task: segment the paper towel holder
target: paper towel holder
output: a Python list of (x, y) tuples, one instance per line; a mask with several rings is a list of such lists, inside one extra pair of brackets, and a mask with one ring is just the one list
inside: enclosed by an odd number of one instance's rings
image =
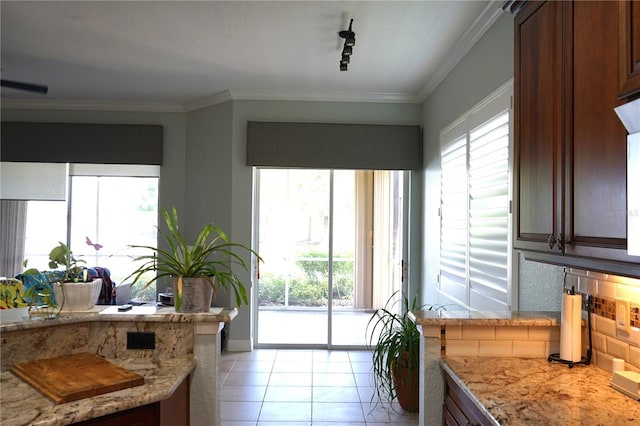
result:
[[(573, 368), (574, 364), (580, 364), (589, 365), (591, 361), (592, 353), (592, 344), (591, 321), (591, 308), (593, 300), (593, 296), (585, 293), (586, 299), (584, 306), (587, 312), (587, 322), (589, 345), (585, 356), (581, 357), (581, 361), (573, 361), (565, 360), (560, 357), (560, 353), (556, 353), (548, 355), (548, 362), (559, 362), (565, 364), (567, 364), (569, 368)], [(572, 287), (569, 294), (576, 294), (575, 289)]]

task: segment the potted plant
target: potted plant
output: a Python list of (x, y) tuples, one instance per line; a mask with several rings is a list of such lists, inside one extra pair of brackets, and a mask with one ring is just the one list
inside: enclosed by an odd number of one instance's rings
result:
[[(27, 293), (28, 299), (32, 300), (31, 306), (39, 305), (41, 309), (45, 307), (48, 312), (47, 316), (54, 317), (61, 311), (82, 311), (91, 309), (96, 303), (102, 288), (102, 279), (97, 279), (87, 282), (88, 270), (80, 265), (86, 263), (83, 259), (76, 258), (71, 250), (66, 244), (60, 242), (49, 253), (49, 267), (52, 271), (41, 272), (35, 268), (27, 269), (22, 275), (30, 278), (33, 282)], [(25, 259), (24, 266), (28, 263)], [(62, 271), (57, 269), (63, 267)]]
[(134, 277), (133, 284), (137, 283), (146, 273), (155, 273), (154, 277), (143, 286), (147, 287), (158, 279), (164, 277), (171, 277), (173, 287), (174, 305), (177, 312), (209, 312), (212, 298), (217, 295), (217, 289), (221, 288), (226, 292), (233, 290), (237, 306), (248, 303), (246, 288), (232, 268), (236, 265), (249, 271), (246, 261), (239, 255), (239, 250), (255, 255), (258, 261), (262, 260), (255, 251), (241, 244), (231, 242), (227, 235), (218, 227), (211, 223), (205, 225), (192, 244), (188, 243), (179, 228), (177, 210), (173, 207), (170, 214), (164, 207), (162, 212), (168, 232), (159, 231), (169, 246), (167, 250), (151, 246), (131, 245), (130, 247), (151, 251), (151, 253), (138, 256), (134, 260), (144, 262), (124, 280)]
[(377, 401), (392, 403), (396, 397), (402, 409), (412, 412), (418, 412), (419, 396), (419, 376), (420, 334), (415, 324), (408, 315), (409, 311), (422, 310), (444, 309), (442, 306), (418, 305), (417, 295), (411, 300), (402, 292), (396, 290), (388, 300), (383, 308), (378, 309), (374, 312), (367, 325), (368, 347), (372, 352), (374, 386), (376, 390), (372, 400), (377, 397)]

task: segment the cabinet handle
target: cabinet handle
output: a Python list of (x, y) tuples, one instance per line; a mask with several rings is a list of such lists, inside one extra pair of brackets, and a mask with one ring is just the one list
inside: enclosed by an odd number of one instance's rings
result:
[(565, 244), (564, 237), (562, 233), (559, 233), (557, 238), (552, 234), (549, 235), (548, 240), (548, 244), (550, 249), (553, 249), (556, 245), (559, 252), (563, 252)]

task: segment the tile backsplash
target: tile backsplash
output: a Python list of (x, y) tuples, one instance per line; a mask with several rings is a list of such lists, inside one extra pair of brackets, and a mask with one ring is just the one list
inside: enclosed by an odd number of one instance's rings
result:
[(559, 352), (560, 331), (558, 326), (479, 326), (447, 325), (445, 332), (441, 335), (442, 347), (442, 355), (457, 356), (504, 357), (545, 358), (551, 353)]
[[(640, 372), (640, 280), (600, 273), (570, 268), (567, 271), (565, 286), (567, 288), (575, 287), (580, 293), (593, 296), (593, 303), (591, 309), (591, 320), (593, 355), (592, 361), (599, 367), (612, 372), (612, 363), (614, 358), (624, 359), (626, 369)], [(630, 317), (631, 329), (627, 331), (616, 326), (616, 299), (623, 299), (629, 301), (631, 313)], [(582, 340), (584, 351), (588, 346), (588, 335), (585, 327)]]

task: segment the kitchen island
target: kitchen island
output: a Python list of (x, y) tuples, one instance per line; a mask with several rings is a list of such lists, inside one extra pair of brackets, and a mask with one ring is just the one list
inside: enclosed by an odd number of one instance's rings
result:
[[(195, 314), (177, 314), (172, 307), (160, 307), (143, 305), (126, 312), (118, 312), (116, 306), (97, 306), (90, 311), (79, 313), (64, 313), (53, 320), (31, 319), (25, 309), (6, 310), (0, 313), (1, 353), (0, 408), (2, 425), (64, 425), (92, 419), (167, 400), (179, 388), (186, 395), (187, 413), (192, 425), (218, 425), (220, 421), (219, 401), (217, 396), (220, 346), (220, 332), (225, 324), (237, 316), (237, 309), (213, 308), (209, 313)], [(145, 377), (144, 385), (68, 403), (56, 405), (10, 372), (11, 367), (16, 363), (75, 354), (82, 352), (93, 353)], [(135, 349), (129, 348), (128, 337), (131, 332), (152, 336), (153, 348)]]

